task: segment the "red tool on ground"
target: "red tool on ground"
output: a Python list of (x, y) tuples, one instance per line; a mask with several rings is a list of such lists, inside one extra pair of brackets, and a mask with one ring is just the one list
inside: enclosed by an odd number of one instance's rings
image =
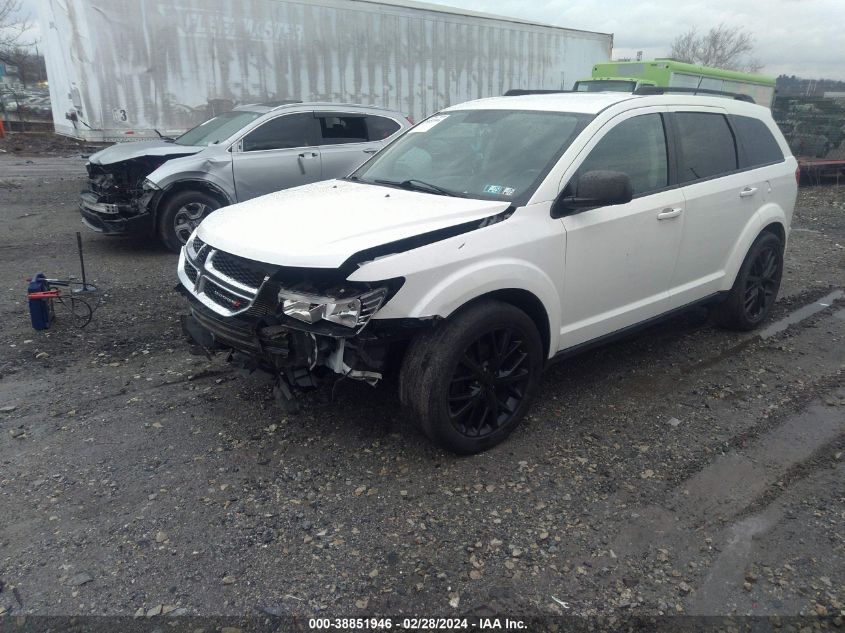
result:
[[(100, 305), (100, 297), (94, 307), (78, 295), (82, 293), (95, 293), (98, 289), (93, 285), (88, 283), (86, 279), (81, 239), (81, 235), (77, 232), (77, 242), (82, 272), (82, 281), (54, 279), (47, 278), (43, 273), (39, 273), (28, 280), (28, 298), (32, 327), (37, 330), (49, 329), (55, 315), (54, 303), (58, 303), (69, 311), (73, 322), (77, 327), (82, 328), (89, 324), (94, 312)], [(60, 289), (53, 286), (69, 287), (80, 286), (71, 290), (71, 295), (66, 298), (61, 295)]]

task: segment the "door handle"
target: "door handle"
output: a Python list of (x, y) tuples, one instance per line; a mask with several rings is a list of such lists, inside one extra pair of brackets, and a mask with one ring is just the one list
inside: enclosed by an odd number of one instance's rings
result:
[(370, 148), (368, 149), (364, 149), (363, 152), (369, 154), (373, 154), (377, 152), (378, 150), (374, 148)]
[(738, 194), (742, 198), (750, 197), (752, 196), (757, 192), (757, 188), (755, 187), (746, 187)]
[(315, 152), (304, 152), (298, 154), (297, 160), (300, 172), (301, 175), (305, 175), (306, 171), (305, 166), (303, 162), (306, 159), (315, 158), (319, 155)]
[(682, 209), (680, 208), (668, 208), (657, 214), (657, 220), (662, 220), (674, 218), (680, 216)]

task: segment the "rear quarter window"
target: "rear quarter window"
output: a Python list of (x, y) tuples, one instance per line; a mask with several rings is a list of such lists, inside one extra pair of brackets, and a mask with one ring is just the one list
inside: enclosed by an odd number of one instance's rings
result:
[(763, 121), (750, 117), (734, 115), (730, 118), (742, 148), (742, 167), (749, 168), (777, 163), (783, 161), (784, 157), (780, 147), (769, 128)]
[(368, 132), (368, 137), (371, 142), (384, 140), (393, 134), (400, 128), (400, 124), (392, 119), (385, 117), (373, 115), (366, 115), (366, 121)]
[(680, 184), (711, 178), (738, 170), (737, 150), (733, 134), (724, 115), (715, 113), (693, 112), (678, 112), (674, 114), (680, 149), (681, 167), (679, 177)]
[(326, 145), (345, 144), (366, 142), (368, 138), (365, 117), (361, 115), (337, 113), (339, 114), (320, 114), (318, 118), (320, 125), (321, 138), (320, 145)]

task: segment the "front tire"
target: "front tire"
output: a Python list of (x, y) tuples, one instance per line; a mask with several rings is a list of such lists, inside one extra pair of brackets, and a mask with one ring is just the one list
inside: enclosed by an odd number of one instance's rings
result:
[(752, 245), (737, 275), (735, 282), (726, 299), (712, 309), (712, 316), (716, 324), (727, 329), (746, 331), (756, 328), (767, 318), (774, 303), (780, 286), (783, 269), (783, 243), (775, 233), (765, 232), (760, 235)]
[(420, 336), (412, 342), (405, 356), (400, 378), (400, 395), (404, 406), (431, 440), (442, 447), (459, 454), (472, 454), (486, 450), (505, 440), (524, 417), (538, 386), (544, 360), (541, 338), (533, 321), (521, 310), (502, 301), (485, 300), (467, 308), (432, 331)]
[(206, 216), (221, 207), (219, 201), (208, 194), (198, 191), (184, 191), (176, 194), (165, 201), (158, 220), (158, 233), (163, 244), (171, 251), (178, 252), (190, 236), (193, 231)]

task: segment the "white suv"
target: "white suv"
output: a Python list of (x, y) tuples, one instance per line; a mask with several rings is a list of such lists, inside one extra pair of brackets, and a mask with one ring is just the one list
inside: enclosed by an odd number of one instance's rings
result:
[(693, 304), (708, 303), (719, 325), (750, 330), (766, 318), (778, 292), (784, 252), (797, 191), (796, 162), (766, 108), (722, 97), (571, 93), (485, 99), (453, 106), (418, 124), (346, 178), (312, 184), (264, 196), (219, 211), (203, 221), (181, 252), (178, 275), (192, 308), (183, 320), (185, 331), (201, 346), (231, 348), (245, 363), (277, 374), (279, 392), (292, 399), (299, 388), (316, 386), (321, 376), (340, 375), (373, 383), (398, 370), (401, 401), (431, 439), (454, 452), (473, 454), (504, 440), (526, 413), (546, 362)]

